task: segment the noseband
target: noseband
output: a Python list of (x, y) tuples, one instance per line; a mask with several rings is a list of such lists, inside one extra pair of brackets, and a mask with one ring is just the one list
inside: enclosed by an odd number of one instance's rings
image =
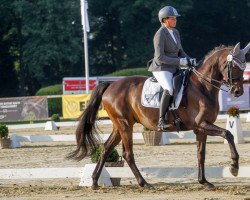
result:
[[(237, 67), (241, 70), (244, 71), (246, 67), (246, 62), (243, 62), (239, 59), (234, 56), (230, 53), (227, 57), (227, 60), (225, 65), (224, 70), (227, 69), (227, 73), (228, 75), (227, 80), (219, 81), (210, 77), (206, 76), (195, 69), (195, 67), (192, 67), (191, 69), (196, 75), (204, 80), (210, 84), (214, 87), (220, 90), (222, 90), (226, 92), (228, 92), (231, 90), (232, 86), (235, 81), (241, 81), (243, 78), (239, 76), (237, 77), (233, 77), (232, 71), (233, 67)], [(212, 81), (213, 81), (219, 84), (224, 85), (228, 88), (229, 88), (229, 90), (225, 90), (225, 89), (219, 87), (212, 83)]]

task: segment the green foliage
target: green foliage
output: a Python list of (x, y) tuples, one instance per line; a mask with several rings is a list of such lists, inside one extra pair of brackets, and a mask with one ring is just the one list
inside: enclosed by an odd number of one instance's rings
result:
[[(49, 98), (48, 101), (48, 106), (49, 116), (50, 116), (55, 113), (58, 113), (61, 117), (62, 115), (62, 99), (61, 97), (58, 97), (54, 98)], [(60, 84), (56, 85), (55, 85), (42, 88), (38, 91), (37, 91), (36, 95), (38, 96), (55, 95), (61, 95), (62, 93), (62, 85)]]
[(56, 84), (58, 85), (47, 86), (49, 87), (44, 87), (40, 89), (36, 92), (36, 96), (52, 95), (61, 95), (63, 93), (62, 90), (62, 84)]
[(4, 124), (0, 124), (0, 139), (7, 139), (8, 138), (8, 134), (9, 132), (8, 127)]
[(76, 65), (80, 66), (82, 57), (82, 37), (80, 9), (80, 1), (70, 0), (61, 0), (59, 4), (57, 0), (39, 0), (35, 1), (15, 0), (13, 3), (13, 10), (22, 22), (22, 35), (23, 42), (22, 49), (23, 57), (22, 57), (24, 64), (28, 66), (28, 70), (33, 73), (42, 85), (48, 85), (60, 81), (65, 74), (71, 73), (76, 69)]
[[(91, 160), (93, 163), (97, 163), (99, 159), (99, 157), (100, 157), (104, 147), (101, 143), (98, 148), (96, 150), (91, 156)], [(119, 155), (117, 150), (115, 149), (114, 148), (108, 156), (106, 160), (106, 162), (117, 162), (119, 159)]]
[[(235, 45), (238, 41), (245, 45), (249, 42), (250, 32), (245, 28), (250, 26), (250, 15), (245, 14), (249, 12), (250, 6), (249, 0), (238, 1), (236, 7), (235, 0), (216, 0), (204, 1), (194, 0), (191, 8), (185, 12), (185, 18), (178, 20), (178, 28), (180, 31), (183, 43), (182, 44), (186, 52), (191, 56), (201, 58), (209, 51), (213, 49), (213, 48), (222, 44), (227, 45)], [(238, 31), (231, 31), (236, 30)]]
[(56, 98), (49, 98), (48, 101), (48, 106), (49, 116), (50, 116), (54, 113), (58, 113), (61, 117), (62, 115), (62, 98), (60, 97)]
[(0, 97), (9, 97), (18, 96), (19, 94), (19, 87), (18, 76), (17, 78), (18, 73), (15, 69), (15, 63), (17, 55), (17, 32), (15, 28), (13, 26), (14, 17), (9, 8), (9, 6), (10, 2), (6, 0), (1, 0), (0, 3), (0, 14), (1, 18), (0, 23), (0, 74)]
[(137, 75), (152, 76), (152, 73), (148, 71), (146, 67), (142, 68), (129, 68), (120, 70), (107, 75), (108, 76), (130, 76)]
[(60, 121), (60, 117), (59, 114), (52, 114), (51, 119), (52, 121), (59, 122)]

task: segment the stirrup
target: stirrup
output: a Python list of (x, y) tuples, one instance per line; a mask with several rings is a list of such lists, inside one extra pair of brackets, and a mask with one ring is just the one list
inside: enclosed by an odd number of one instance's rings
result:
[(163, 131), (172, 126), (171, 124), (168, 124), (164, 121), (166, 120), (160, 119), (158, 125), (158, 131)]

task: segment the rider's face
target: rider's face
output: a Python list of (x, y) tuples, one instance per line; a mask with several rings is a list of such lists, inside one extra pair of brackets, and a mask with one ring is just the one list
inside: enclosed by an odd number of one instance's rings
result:
[(163, 22), (169, 29), (173, 29), (176, 25), (177, 21), (176, 17), (167, 17), (169, 18), (165, 18), (163, 21)]

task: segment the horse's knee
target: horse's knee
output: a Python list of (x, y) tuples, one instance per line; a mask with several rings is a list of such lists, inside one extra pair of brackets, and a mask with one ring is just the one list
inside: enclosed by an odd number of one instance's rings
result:
[(229, 131), (227, 131), (229, 130), (225, 131), (225, 139), (230, 142), (230, 141), (233, 142), (234, 142), (234, 138), (233, 134)]

